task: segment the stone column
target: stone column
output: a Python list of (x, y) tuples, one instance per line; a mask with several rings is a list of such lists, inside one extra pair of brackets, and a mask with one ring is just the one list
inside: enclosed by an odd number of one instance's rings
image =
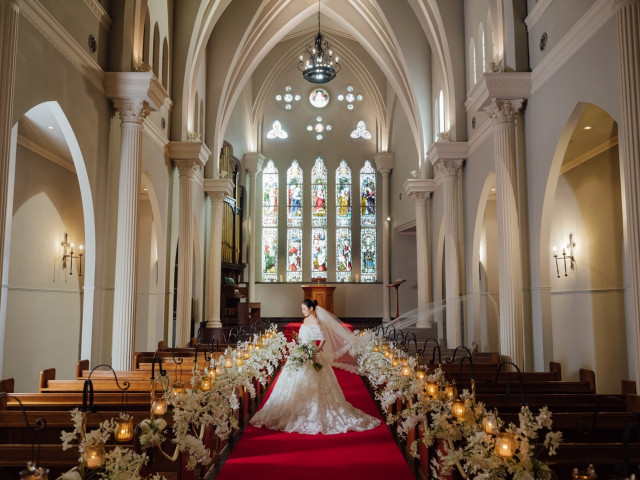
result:
[(248, 239), (248, 275), (249, 279), (248, 290), (249, 301), (255, 301), (255, 277), (257, 268), (256, 259), (256, 227), (259, 216), (259, 211), (256, 202), (258, 197), (257, 192), (256, 179), (257, 175), (261, 170), (265, 158), (260, 152), (249, 152), (244, 155), (243, 163), (248, 174), (247, 183), (249, 183), (249, 192), (247, 201)]
[(462, 330), (460, 324), (460, 313), (459, 300), (460, 296), (458, 250), (458, 207), (457, 194), (458, 174), (462, 165), (462, 160), (446, 160), (436, 165), (437, 172), (441, 177), (443, 192), (445, 236), (445, 276), (446, 310), (446, 343), (448, 348), (454, 348), (462, 344)]
[[(13, 110), (17, 49), (20, 0), (0, 0), (0, 280), (2, 276), (4, 255), (7, 216), (11, 149), (11, 136), (13, 125)], [(0, 358), (0, 367), (2, 362)]]
[(381, 200), (382, 208), (383, 229), (382, 240), (382, 283), (383, 315), (382, 322), (390, 322), (390, 313), (389, 288), (386, 286), (391, 283), (390, 278), (390, 228), (389, 211), (389, 177), (394, 165), (394, 157), (392, 153), (384, 152), (379, 152), (374, 157), (378, 170), (382, 176), (382, 196)]
[(429, 239), (427, 218), (431, 193), (434, 191), (434, 181), (431, 179), (409, 179), (404, 183), (405, 192), (415, 200), (416, 224), (416, 249), (418, 297), (418, 318), (416, 327), (421, 328), (428, 328), (432, 326), (432, 319), (427, 317), (426, 313), (431, 297), (431, 284), (430, 280), (431, 276)]
[(523, 332), (521, 302), (521, 258), (517, 209), (516, 145), (515, 134), (517, 114), (523, 103), (523, 99), (507, 100), (492, 99), (490, 106), (485, 108), (491, 119), (493, 126), (495, 161), (498, 232), (499, 293), (500, 323), (499, 327), (500, 353), (507, 356), (519, 367), (523, 369)]
[(210, 179), (206, 179), (204, 183), (204, 188), (211, 200), (211, 231), (209, 281), (210, 289), (208, 299), (208, 313), (207, 328), (218, 328), (222, 327), (220, 311), (221, 281), (221, 261), (223, 205), (225, 197), (233, 194), (233, 184), (232, 180)]
[(202, 142), (196, 141), (194, 142), (170, 142), (168, 147), (169, 153), (179, 171), (179, 208), (178, 267), (177, 304), (175, 342), (175, 346), (186, 346), (190, 342), (192, 309), (193, 287), (192, 283), (193, 273), (193, 192), (197, 175), (208, 159), (210, 151)]
[(634, 352), (635, 378), (637, 384), (640, 380), (640, 0), (616, 0), (614, 4), (616, 24), (620, 105), (619, 140), (619, 152), (625, 204), (626, 244), (626, 259), (630, 284), (628, 302), (628, 312), (634, 324), (635, 347)]
[(142, 122), (152, 109), (158, 109), (169, 95), (150, 72), (107, 72), (105, 76), (105, 95), (112, 100), (121, 117), (121, 147), (119, 180), (114, 302), (113, 312), (112, 357), (112, 365), (115, 370), (132, 370), (134, 340), (136, 293), (137, 240), (139, 184), (142, 147)]

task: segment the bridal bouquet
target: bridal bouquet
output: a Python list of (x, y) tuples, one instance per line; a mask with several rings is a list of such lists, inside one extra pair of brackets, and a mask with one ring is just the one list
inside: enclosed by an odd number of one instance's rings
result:
[(317, 353), (317, 346), (304, 343), (297, 343), (290, 346), (288, 359), (285, 368), (294, 368), (297, 370), (301, 368), (308, 368), (313, 367), (316, 371), (320, 371), (322, 369), (323, 365), (314, 360)]

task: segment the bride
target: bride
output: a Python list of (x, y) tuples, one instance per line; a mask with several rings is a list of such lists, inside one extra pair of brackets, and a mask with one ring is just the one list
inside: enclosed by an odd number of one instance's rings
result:
[(332, 368), (333, 365), (356, 373), (355, 361), (348, 352), (357, 339), (339, 320), (326, 310), (317, 306), (317, 301), (306, 299), (301, 305), (304, 321), (299, 331), (298, 342), (313, 345), (320, 340), (315, 361), (324, 366), (317, 371), (312, 368), (296, 368), (293, 363), (285, 364), (267, 401), (249, 422), (252, 426), (305, 434), (336, 434), (351, 431), (363, 431), (375, 428), (380, 424), (380, 420), (365, 413), (348, 403), (342, 391)]

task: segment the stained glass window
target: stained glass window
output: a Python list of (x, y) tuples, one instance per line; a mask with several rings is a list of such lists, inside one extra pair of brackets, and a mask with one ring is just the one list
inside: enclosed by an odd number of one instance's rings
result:
[(318, 156), (316, 159), (311, 175), (312, 193), (312, 202), (311, 207), (312, 217), (312, 227), (327, 227), (327, 207), (326, 203), (327, 197), (327, 171), (322, 157)]
[(278, 171), (271, 160), (263, 171), (263, 191), (262, 214), (262, 275), (263, 281), (275, 282), (277, 278), (278, 238), (278, 233), (277, 229), (278, 221)]
[(360, 183), (361, 201), (360, 199), (361, 219), (361, 282), (375, 282), (377, 274), (376, 223), (376, 172), (367, 159), (364, 166), (360, 171)]
[(302, 171), (298, 164), (297, 160), (293, 160), (291, 167), (287, 171), (287, 226), (293, 226), (298, 227), (302, 226), (303, 216), (302, 206), (303, 190), (303, 178)]
[(347, 165), (345, 160), (343, 159), (336, 171), (336, 226), (351, 226), (351, 170)]
[(302, 282), (302, 245), (303, 233), (301, 228), (289, 228), (287, 235), (287, 274), (286, 278), (287, 282)]
[(284, 139), (288, 138), (288, 133), (284, 130), (283, 130), (280, 122), (276, 120), (273, 124), (272, 129), (273, 130), (268, 131), (267, 136), (268, 139), (273, 139), (277, 138)]
[(361, 228), (361, 282), (376, 282), (377, 264), (376, 239), (376, 228)]
[(277, 228), (272, 228), (268, 227), (263, 229), (262, 242), (263, 246), (262, 253), (262, 273), (263, 281), (274, 282), (277, 280), (278, 239), (278, 235)]
[(356, 139), (356, 138), (371, 139), (372, 137), (371, 133), (368, 131), (365, 122), (361, 120), (357, 124), (357, 125), (356, 129), (351, 132), (350, 137)]
[(336, 282), (347, 282), (351, 281), (352, 273), (352, 251), (351, 228), (338, 228), (336, 231)]
[(368, 160), (366, 160), (364, 166), (360, 171), (360, 184), (361, 198), (360, 202), (361, 210), (361, 227), (376, 227), (376, 173)]
[(312, 250), (311, 254), (312, 266), (311, 278), (327, 278), (327, 228), (312, 228)]

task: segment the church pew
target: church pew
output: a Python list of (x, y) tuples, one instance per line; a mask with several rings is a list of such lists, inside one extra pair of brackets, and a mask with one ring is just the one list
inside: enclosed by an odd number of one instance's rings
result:
[[(45, 385), (39, 388), (41, 393), (54, 392), (82, 392), (86, 381), (82, 379), (70, 380), (61, 380), (53, 379), (47, 381)], [(121, 391), (114, 379), (92, 379), (91, 380), (94, 392), (121, 392)], [(145, 392), (149, 393), (151, 389), (151, 383), (149, 379), (141, 380), (132, 380), (125, 380), (129, 382), (128, 390), (126, 390), (127, 394), (134, 392)], [(155, 392), (164, 392), (163, 386), (159, 383), (155, 383)], [(124, 388), (123, 379), (119, 379), (120, 386)]]

